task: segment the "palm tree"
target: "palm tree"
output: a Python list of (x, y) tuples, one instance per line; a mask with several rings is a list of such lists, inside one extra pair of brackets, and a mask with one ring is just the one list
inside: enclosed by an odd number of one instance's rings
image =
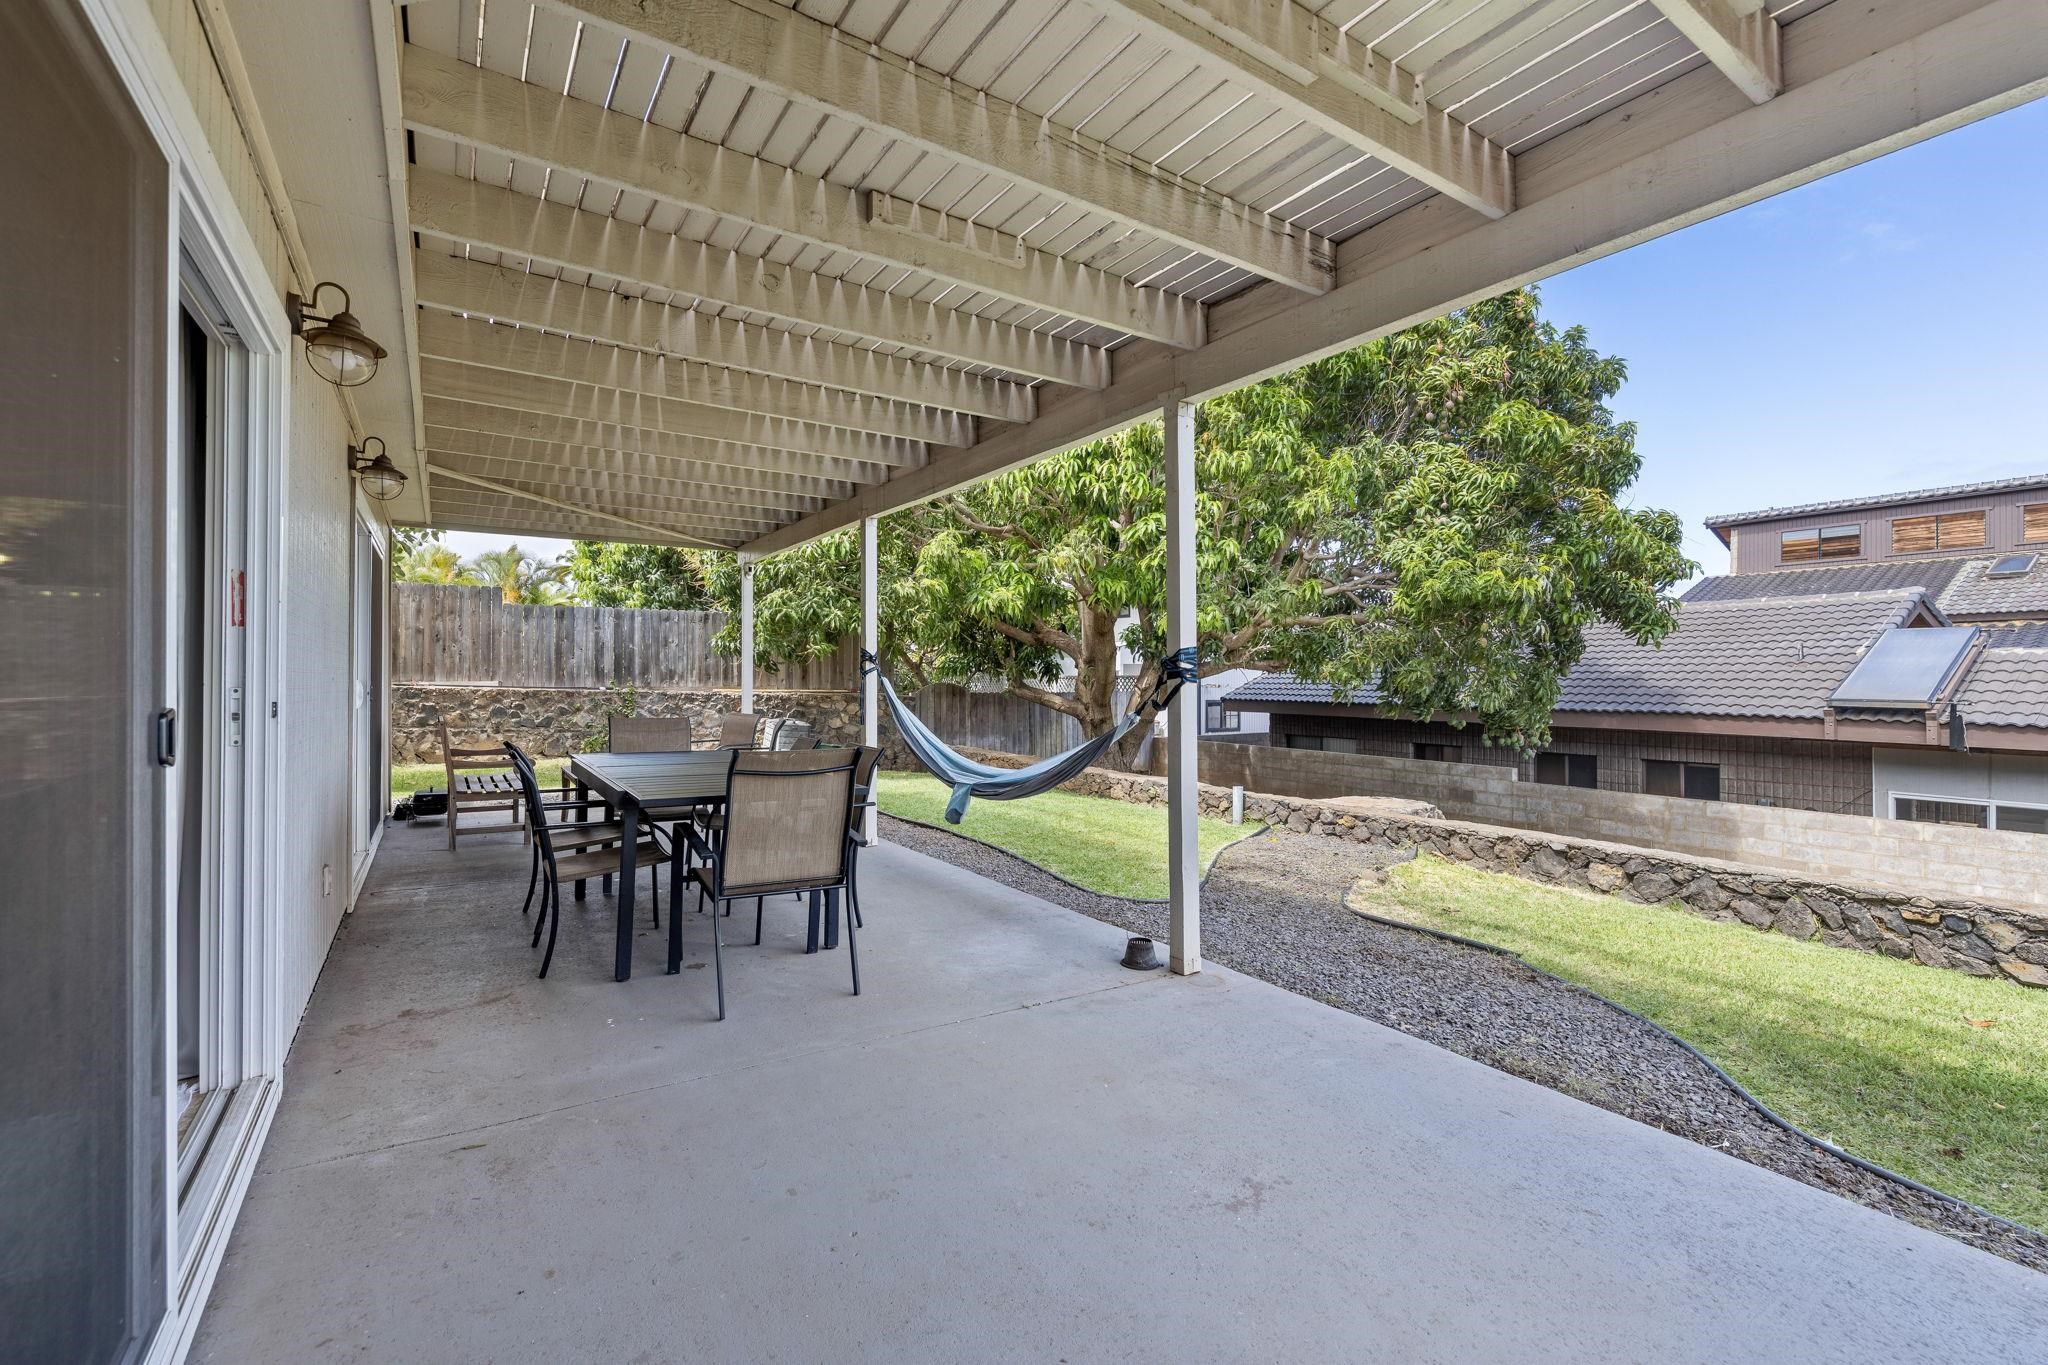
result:
[(437, 542), (431, 542), (415, 548), (401, 545), (394, 567), (398, 581), (449, 585), (474, 585), (477, 581), (453, 548)]
[(569, 600), (566, 584), (568, 567), (558, 562), (542, 561), (513, 543), (507, 547), (479, 554), (465, 566), (472, 582), (498, 588), (507, 604), (561, 605)]

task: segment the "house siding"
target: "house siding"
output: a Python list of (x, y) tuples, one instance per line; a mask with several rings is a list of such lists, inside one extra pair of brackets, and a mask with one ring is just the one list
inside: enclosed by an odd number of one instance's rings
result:
[[(1934, 499), (1867, 508), (1808, 513), (1747, 523), (1727, 528), (1731, 538), (1731, 574), (1768, 572), (1783, 568), (1808, 568), (1897, 559), (1955, 557), (1959, 552), (1985, 555), (2042, 545), (2024, 538), (2023, 507), (2048, 501), (2048, 487)], [(1950, 548), (1900, 555), (1892, 553), (1891, 522), (1902, 518), (1977, 510), (1986, 511), (1986, 546), (1961, 550)], [(1856, 557), (1786, 564), (1781, 557), (1781, 537), (1783, 532), (1849, 524), (1862, 526), (1861, 554)]]
[[(1845, 814), (1871, 814), (1871, 746), (1866, 744), (1564, 727), (1555, 728), (1547, 751), (1594, 755), (1598, 762), (1598, 787), (1602, 790), (1642, 794), (1645, 759), (1714, 764), (1720, 768), (1722, 801), (1749, 805), (1768, 803), (1791, 808)], [(1297, 712), (1276, 712), (1271, 720), (1274, 746), (1285, 746), (1289, 735), (1348, 738), (1358, 740), (1360, 753), (1412, 759), (1416, 742), (1459, 745), (1458, 762), (1516, 770), (1522, 781), (1534, 781), (1534, 762), (1514, 750), (1486, 745), (1479, 729), (1441, 723)]]
[[(277, 721), (283, 743), (284, 794), (278, 905), (273, 909), (282, 965), (281, 989), (286, 1017), (295, 1021), (304, 1008), (347, 905), (350, 885), (349, 706), (351, 621), (352, 485), (342, 455), (351, 437), (338, 394), (296, 364), (289, 369), (285, 432), (283, 619), (284, 689)], [(305, 285), (294, 278), (282, 234), (193, 0), (151, 0), (152, 12), (234, 201), (278, 295)]]

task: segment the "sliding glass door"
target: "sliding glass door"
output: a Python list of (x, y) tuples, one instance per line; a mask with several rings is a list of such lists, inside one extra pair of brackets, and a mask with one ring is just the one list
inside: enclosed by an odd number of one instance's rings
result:
[(168, 167), (89, 31), (62, 0), (0, 2), (0, 182), (8, 187), (0, 238), (0, 672), (0, 836), (7, 850), (0, 902), (0, 1035), (9, 1045), (0, 1092), (0, 1360), (98, 1362), (131, 1359), (143, 1351), (165, 1308), (167, 1107), (164, 798), (179, 736), (164, 665), (162, 562), (170, 288)]

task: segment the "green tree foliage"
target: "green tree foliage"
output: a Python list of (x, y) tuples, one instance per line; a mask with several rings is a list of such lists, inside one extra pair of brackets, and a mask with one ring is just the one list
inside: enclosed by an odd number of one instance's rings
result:
[(682, 610), (705, 610), (715, 605), (705, 585), (701, 551), (685, 548), (586, 541), (576, 541), (568, 554), (568, 570), (576, 585), (580, 599), (589, 605)]
[(505, 603), (535, 605), (569, 605), (573, 599), (567, 584), (569, 570), (566, 564), (542, 560), (514, 544), (477, 555), (466, 565), (476, 584), (498, 588)]
[(474, 585), (477, 579), (455, 551), (441, 540), (440, 533), (426, 529), (394, 527), (395, 543), (393, 574), (396, 581), (457, 585)]
[[(1247, 666), (1291, 671), (1350, 691), (1371, 688), (1397, 712), (1478, 721), (1493, 742), (1528, 748), (1544, 744), (1563, 673), (1580, 657), (1584, 627), (1605, 621), (1646, 645), (1660, 640), (1676, 621), (1669, 587), (1690, 572), (1673, 514), (1621, 505), (1640, 468), (1633, 425), (1616, 421), (1606, 405), (1626, 377), (1623, 361), (1596, 353), (1581, 328), (1561, 330), (1539, 318), (1536, 291), (1521, 289), (1206, 403), (1197, 428), (1199, 627), (1204, 672)], [(885, 666), (914, 682), (996, 675), (1016, 693), (1076, 717), (1089, 733), (1113, 723), (1119, 618), (1132, 616), (1122, 641), (1150, 661), (1163, 653), (1164, 515), (1160, 426), (1148, 423), (882, 521), (882, 615)], [(761, 663), (825, 653), (857, 626), (858, 544), (844, 532), (767, 561), (758, 569), (756, 642)], [(738, 597), (731, 557), (702, 556), (697, 567), (714, 600), (730, 609)], [(1078, 669), (1073, 694), (1049, 690), (1064, 657)], [(1142, 692), (1157, 676), (1155, 661), (1138, 680)]]

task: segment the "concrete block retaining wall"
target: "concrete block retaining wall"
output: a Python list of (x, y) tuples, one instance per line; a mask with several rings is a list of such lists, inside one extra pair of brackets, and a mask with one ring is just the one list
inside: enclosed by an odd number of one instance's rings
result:
[[(1305, 798), (1246, 791), (1245, 818), (1292, 831), (1430, 852), (1477, 868), (1654, 903), (1674, 903), (1707, 918), (1745, 923), (1800, 939), (1912, 960), (1977, 976), (2000, 976), (2026, 986), (2048, 987), (2048, 913), (1947, 894), (1916, 894), (1847, 880), (1796, 874), (1702, 856), (1453, 819), (1423, 800), (1353, 797)], [(1065, 789), (1143, 804), (1165, 804), (1165, 781), (1148, 775), (1089, 768)], [(1231, 789), (1204, 782), (1198, 789), (1204, 815), (1228, 817)], [(978, 750), (973, 756), (1005, 767), (1029, 761)]]
[(1982, 900), (2048, 910), (2048, 839), (2035, 835), (1790, 809), (1555, 786), (1517, 780), (1512, 770), (1495, 766), (1207, 743), (1200, 746), (1200, 775), (1206, 783), (1309, 798), (1378, 794), (1427, 801), (1456, 819), (1674, 852), (1929, 895), (1959, 894)]

